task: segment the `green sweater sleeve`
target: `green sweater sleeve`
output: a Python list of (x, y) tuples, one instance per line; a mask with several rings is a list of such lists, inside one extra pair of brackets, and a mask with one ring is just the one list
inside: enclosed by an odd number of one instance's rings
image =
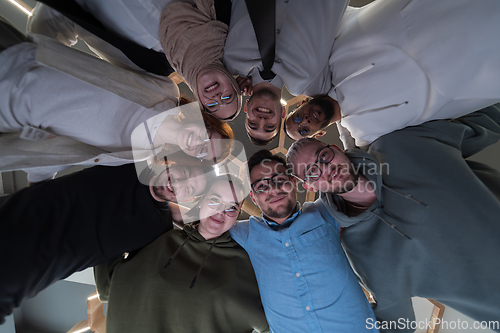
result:
[(108, 302), (109, 298), (109, 294), (113, 272), (115, 268), (123, 259), (121, 256), (109, 262), (104, 263), (94, 267), (94, 277), (96, 286), (100, 301), (103, 302)]

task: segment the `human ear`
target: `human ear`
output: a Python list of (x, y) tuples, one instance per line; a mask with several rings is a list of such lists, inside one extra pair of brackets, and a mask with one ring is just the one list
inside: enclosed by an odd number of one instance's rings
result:
[(323, 130), (318, 131), (313, 137), (315, 138), (319, 138), (323, 136), (327, 133), (327, 131), (323, 129)]
[(318, 190), (313, 187), (305, 182), (301, 184), (303, 185), (302, 186), (308, 191), (317, 192)]
[(333, 144), (331, 145), (330, 146), (341, 152), (343, 152), (343, 150), (339, 147), (336, 145)]
[(286, 110), (285, 106), (282, 106), (282, 112), (281, 117), (282, 119), (286, 117)]
[(250, 191), (250, 196), (253, 203), (257, 206), (258, 206), (258, 204), (254, 197), (253, 191)]

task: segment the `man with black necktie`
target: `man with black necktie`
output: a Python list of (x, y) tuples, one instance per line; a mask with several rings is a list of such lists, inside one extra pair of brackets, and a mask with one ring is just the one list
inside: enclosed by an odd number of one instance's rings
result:
[[(349, 1), (345, 0), (325, 1), (312, 3), (307, 1), (277, 0), (273, 9), (273, 1), (255, 1), (233, 0), (230, 26), (224, 50), (224, 65), (233, 75), (250, 76), (253, 84), (253, 95), (245, 107), (247, 120), (245, 126), (249, 135), (254, 143), (261, 145), (267, 144), (279, 133), (281, 121), (285, 114), (280, 102), (283, 85), (294, 95), (306, 94), (312, 96), (319, 94), (331, 80), (328, 67), (328, 61), (336, 34), (332, 34), (337, 28)], [(318, 82), (325, 86), (318, 86)], [(251, 86), (247, 92), (251, 93)]]

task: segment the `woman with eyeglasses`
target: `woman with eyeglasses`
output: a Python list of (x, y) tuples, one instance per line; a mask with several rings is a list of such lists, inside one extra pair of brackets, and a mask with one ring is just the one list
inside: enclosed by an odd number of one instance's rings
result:
[(228, 175), (221, 175), (214, 180), (194, 211), (189, 212), (199, 217), (199, 221), (185, 225), (183, 230), (172, 230), (161, 236), (152, 243), (127, 259), (119, 258), (112, 262), (95, 267), (95, 277), (100, 299), (108, 302), (107, 317), (107, 333), (146, 332), (150, 333), (171, 332), (187, 333), (196, 332), (213, 333), (228, 332), (235, 333), (268, 332), (268, 325), (265, 318), (255, 277), (248, 255), (229, 235), (228, 230), (236, 222), (244, 197), (243, 187), (240, 181), (235, 179), (228, 181)]
[(155, 158), (163, 162), (162, 156), (166, 156), (169, 161), (196, 164), (200, 162), (206, 164), (215, 164), (221, 162), (230, 154), (233, 144), (233, 131), (229, 125), (204, 113), (196, 101), (159, 114), (138, 125), (132, 133), (132, 145), (133, 149), (146, 150), (154, 149), (156, 155), (158, 148), (162, 148)]
[(237, 81), (222, 64), (223, 49), (228, 29), (226, 24), (217, 20), (213, 0), (194, 0), (195, 6), (188, 2), (182, 1), (173, 2), (164, 9), (161, 16), (159, 34), (161, 44), (169, 62), (177, 73), (184, 78), (188, 85), (195, 94), (207, 113), (223, 121), (234, 120), (240, 111), (242, 103), (241, 91)]
[[(228, 29), (227, 25), (217, 19), (214, 0), (187, 0), (181, 1), (159, 0), (124, 1), (118, 0), (76, 0), (81, 9), (90, 14), (109, 31), (144, 48), (164, 53), (173, 69), (184, 79), (207, 113), (225, 122), (232, 120), (240, 113), (242, 99), (238, 83), (222, 64), (223, 49)], [(78, 38), (84, 40), (92, 50), (102, 58), (118, 66), (138, 70), (142, 70), (119, 50), (76, 24), (55, 10), (43, 4), (38, 4), (28, 22), (28, 30), (32, 36), (42, 35), (53, 38), (69, 46), (76, 44)]]

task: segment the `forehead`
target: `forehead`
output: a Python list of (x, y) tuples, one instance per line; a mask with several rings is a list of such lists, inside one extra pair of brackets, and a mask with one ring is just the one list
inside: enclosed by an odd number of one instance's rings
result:
[(266, 160), (268, 161), (263, 161), (252, 169), (250, 177), (252, 183), (260, 179), (264, 178), (268, 178), (278, 173), (283, 173), (287, 171), (287, 168), (282, 164), (276, 161), (272, 161)]
[(321, 149), (327, 146), (326, 144), (320, 141), (314, 141), (312, 142), (308, 142), (304, 144), (297, 154), (293, 162), (294, 167), (296, 174), (300, 174), (304, 168), (308, 165), (316, 163), (317, 159), (316, 153)]
[(220, 180), (213, 184), (208, 191), (208, 195), (216, 195), (220, 197), (223, 201), (232, 202), (239, 202), (243, 200), (243, 190), (237, 185), (233, 183), (234, 193), (229, 182), (224, 180)]

